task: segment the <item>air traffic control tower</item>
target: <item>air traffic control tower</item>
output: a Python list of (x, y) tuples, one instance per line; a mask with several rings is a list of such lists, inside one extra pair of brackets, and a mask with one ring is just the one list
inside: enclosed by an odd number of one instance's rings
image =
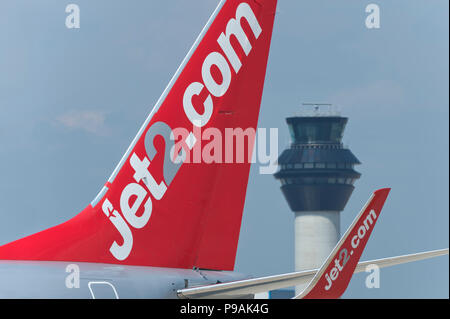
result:
[[(342, 117), (337, 113), (330, 110), (331, 104), (313, 104), (315, 109), (311, 112), (304, 112), (303, 115), (286, 118), (292, 141), (290, 148), (283, 151), (278, 160), (279, 169), (274, 175), (281, 183), (281, 190), (295, 216), (295, 271), (319, 268), (335, 246), (340, 238), (340, 213), (344, 208), (354, 189), (353, 183), (362, 175), (354, 170), (354, 166), (360, 163), (350, 150), (342, 145), (343, 134), (348, 118)], [(303, 287), (297, 286), (296, 294), (300, 293)], [(318, 107), (329, 106), (327, 110), (322, 110)]]

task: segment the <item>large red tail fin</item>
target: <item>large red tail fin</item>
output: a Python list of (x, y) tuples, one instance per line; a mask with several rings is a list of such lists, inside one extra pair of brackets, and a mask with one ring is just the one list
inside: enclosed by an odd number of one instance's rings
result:
[[(67, 222), (0, 247), (0, 259), (96, 262), (183, 268), (233, 269), (249, 172), (250, 163), (225, 163), (216, 157), (212, 163), (187, 163), (187, 157), (195, 160), (195, 151), (201, 148), (201, 132), (209, 133), (210, 139), (216, 131), (225, 135), (225, 128), (256, 129), (277, 0), (229, 0), (221, 2), (106, 184), (95, 200), (79, 214)], [(184, 145), (174, 151), (172, 146), (183, 140)], [(245, 147), (251, 150), (253, 143), (249, 140)]]

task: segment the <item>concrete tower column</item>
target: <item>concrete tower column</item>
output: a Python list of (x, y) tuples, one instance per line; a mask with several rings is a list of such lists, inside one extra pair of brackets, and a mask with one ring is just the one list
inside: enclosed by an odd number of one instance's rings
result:
[(336, 211), (322, 211), (310, 212), (305, 211), (301, 212), (295, 212), (295, 270), (298, 271), (312, 269), (320, 267), (324, 260), (331, 252), (337, 243), (340, 237), (340, 212)]
[[(295, 230), (295, 271), (309, 270), (319, 268), (335, 246), (339, 240), (340, 236), (340, 211), (299, 211), (295, 213), (295, 220), (294, 224)], [(300, 285), (296, 287), (296, 294), (302, 292), (306, 285)]]

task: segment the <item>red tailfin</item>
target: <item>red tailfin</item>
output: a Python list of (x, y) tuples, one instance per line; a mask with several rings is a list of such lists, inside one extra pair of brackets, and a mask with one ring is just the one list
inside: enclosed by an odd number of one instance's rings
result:
[[(206, 133), (207, 128), (216, 129), (225, 136), (225, 128), (256, 129), (276, 7), (276, 0), (230, 0), (221, 2), (130, 146), (105, 186), (93, 202), (74, 218), (62, 224), (0, 247), (0, 259), (64, 261), (95, 262), (182, 268), (233, 269), (249, 172), (250, 163), (199, 163), (175, 162), (170, 154), (175, 142), (185, 141), (183, 148), (176, 149), (177, 159), (187, 155), (194, 160), (201, 143), (200, 131)], [(252, 149), (253, 143), (249, 142), (244, 147)]]
[(339, 298), (345, 291), (351, 279), (363, 251), (382, 210), (384, 204), (390, 191), (390, 188), (376, 190), (374, 193), (343, 236), (315, 276), (302, 293), (295, 297), (297, 299), (330, 299)]

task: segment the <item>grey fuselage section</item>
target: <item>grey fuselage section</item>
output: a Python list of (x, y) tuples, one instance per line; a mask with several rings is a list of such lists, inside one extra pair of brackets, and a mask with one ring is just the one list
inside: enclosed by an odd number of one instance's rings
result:
[[(162, 298), (167, 299), (178, 298), (177, 291), (180, 289), (251, 278), (235, 272), (225, 271), (197, 270), (108, 264), (75, 262), (18, 261), (8, 261), (0, 260), (0, 298), (72, 298), (108, 299), (121, 298)], [(252, 296), (234, 296), (248, 298)]]

